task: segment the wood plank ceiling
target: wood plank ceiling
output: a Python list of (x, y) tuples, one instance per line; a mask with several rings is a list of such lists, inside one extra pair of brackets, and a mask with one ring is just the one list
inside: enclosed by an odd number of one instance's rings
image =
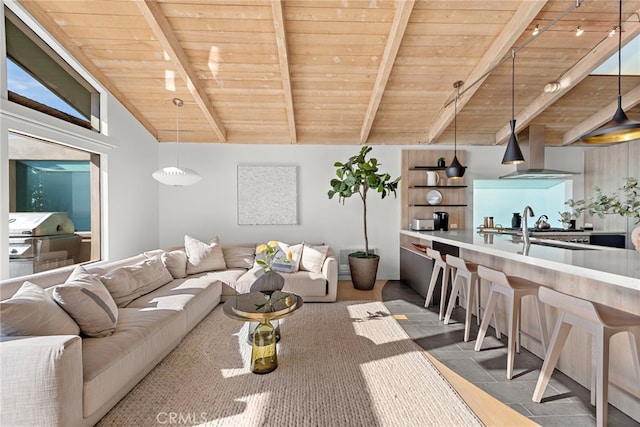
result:
[[(576, 0), (396, 0), (145, 0), (24, 0), (19, 3), (131, 111), (159, 141), (176, 141), (176, 115), (179, 119), (180, 141), (216, 143), (379, 144), (436, 144), (453, 142), (453, 84), (457, 79), (465, 82), (458, 102), (457, 137), (458, 144), (492, 145), (506, 142), (511, 111), (512, 52), (515, 48), (515, 112), (519, 130), (532, 123), (546, 126), (546, 145), (574, 144), (579, 136), (612, 118), (617, 91), (617, 77), (588, 75), (595, 67), (617, 51), (618, 39), (607, 34), (618, 23), (618, 0), (585, 0), (577, 7)], [(622, 90), (625, 109), (632, 119), (640, 120), (640, 76), (622, 76)], [(623, 43), (640, 34), (640, 0), (625, 0), (623, 11)], [(548, 81), (561, 81), (562, 91), (551, 94), (541, 91)], [(178, 112), (171, 101), (176, 96), (186, 101)], [(532, 39), (533, 27), (543, 29), (553, 23), (548, 29)], [(578, 25), (585, 31), (581, 37), (574, 36)]]

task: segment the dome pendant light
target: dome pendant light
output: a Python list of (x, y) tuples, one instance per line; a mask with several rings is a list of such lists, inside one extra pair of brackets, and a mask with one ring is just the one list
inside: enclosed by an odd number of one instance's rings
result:
[(512, 119), (510, 120), (511, 134), (502, 160), (502, 164), (520, 164), (524, 162), (524, 157), (520, 149), (517, 138), (515, 128), (516, 130), (515, 109), (515, 57), (516, 51), (513, 49), (512, 56)]
[(457, 92), (454, 103), (454, 158), (452, 162), (445, 172), (447, 177), (450, 179), (459, 179), (463, 177), (466, 169), (466, 167), (462, 166), (459, 161), (457, 157), (457, 101), (459, 97), (459, 89), (462, 85), (464, 83), (461, 80), (454, 82), (453, 87), (457, 89)]
[[(176, 166), (171, 166), (162, 168), (156, 171), (152, 175), (152, 177), (162, 184), (173, 186), (187, 186), (192, 185), (199, 181), (202, 177), (196, 172), (187, 168), (181, 168), (179, 165), (179, 155), (177, 154)], [(176, 109), (176, 143), (179, 144), (179, 127), (178, 114)], [(175, 106), (179, 108), (183, 106), (183, 101), (178, 98), (174, 98), (172, 101)]]
[(582, 143), (591, 144), (606, 144), (626, 142), (638, 139), (640, 139), (640, 123), (629, 119), (622, 108), (621, 83), (621, 60), (622, 38), (622, 0), (620, 0), (619, 5), (618, 45), (618, 84), (617, 109), (612, 120), (595, 130), (584, 135), (580, 138)]

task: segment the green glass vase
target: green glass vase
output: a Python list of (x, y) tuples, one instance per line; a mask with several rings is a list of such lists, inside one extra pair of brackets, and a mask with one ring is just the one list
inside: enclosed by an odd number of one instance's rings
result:
[(258, 374), (265, 374), (271, 372), (277, 368), (276, 339), (275, 329), (269, 321), (263, 321), (255, 328), (253, 335), (251, 362), (251, 372)]

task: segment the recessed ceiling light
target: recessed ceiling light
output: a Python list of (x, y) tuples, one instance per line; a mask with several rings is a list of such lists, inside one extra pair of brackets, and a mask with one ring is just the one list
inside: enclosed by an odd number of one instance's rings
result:
[(616, 35), (616, 27), (614, 26), (610, 32), (608, 34), (609, 37), (612, 37)]
[(534, 36), (537, 36), (539, 33), (540, 32), (539, 25), (536, 25), (532, 32), (533, 37)]
[(584, 32), (584, 30), (579, 26), (578, 26), (575, 32), (575, 36), (577, 37), (581, 36)]
[(547, 93), (553, 93), (557, 92), (561, 89), (561, 85), (560, 82), (554, 81), (555, 82), (550, 82), (545, 85), (544, 88), (544, 92)]

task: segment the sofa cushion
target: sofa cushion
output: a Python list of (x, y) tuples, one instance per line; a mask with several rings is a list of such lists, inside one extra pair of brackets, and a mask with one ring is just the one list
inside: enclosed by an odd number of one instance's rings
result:
[(184, 249), (179, 249), (163, 253), (161, 257), (162, 262), (169, 271), (173, 278), (183, 278), (187, 275), (186, 271), (187, 263), (187, 255)]
[(237, 268), (250, 269), (254, 265), (255, 251), (255, 246), (251, 245), (252, 246), (231, 246), (222, 248), (225, 261), (227, 268)]
[(116, 328), (118, 316), (118, 308), (110, 293), (98, 277), (89, 273), (81, 266), (77, 266), (64, 284), (55, 286), (53, 290), (53, 298), (78, 324), (82, 333), (89, 337), (102, 337), (111, 335)]
[(285, 284), (282, 290), (288, 292), (303, 296), (316, 297), (326, 296), (327, 292), (327, 279), (323, 274), (303, 271), (299, 271), (285, 276)]
[(57, 335), (79, 335), (80, 329), (73, 319), (54, 301), (50, 293), (39, 286), (30, 282), (26, 281), (10, 299), (0, 302), (0, 336), (34, 336)]
[(113, 297), (118, 307), (124, 307), (132, 301), (140, 296), (152, 291), (169, 282), (173, 279), (172, 275), (163, 264), (160, 257), (156, 256), (133, 265), (120, 267), (107, 273), (100, 278), (107, 288)]
[(300, 269), (302, 270), (309, 271), (315, 273), (320, 273), (329, 250), (329, 246), (325, 245), (319, 246), (315, 246), (305, 243), (304, 248), (302, 252), (302, 258), (300, 264)]
[(226, 269), (226, 265), (222, 249), (218, 239), (214, 238), (210, 243), (206, 243), (185, 234), (185, 249), (187, 256), (187, 265), (186, 269), (187, 275), (210, 271), (222, 270)]
[(83, 402), (84, 417), (89, 416), (125, 387), (131, 387), (137, 382), (177, 345), (185, 333), (185, 311), (167, 310), (149, 310), (133, 308), (124, 308), (119, 311), (119, 321), (115, 332), (111, 336), (100, 338), (85, 338), (82, 343), (82, 365), (84, 385)]

